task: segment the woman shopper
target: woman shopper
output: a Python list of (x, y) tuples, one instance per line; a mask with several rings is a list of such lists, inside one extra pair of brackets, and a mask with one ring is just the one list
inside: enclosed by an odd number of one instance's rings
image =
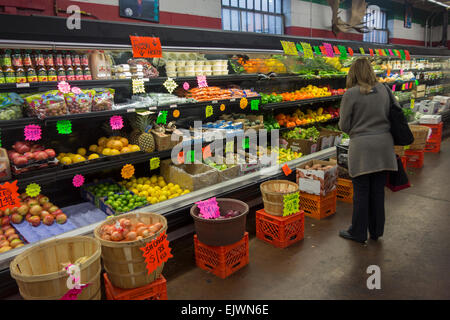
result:
[(376, 240), (383, 235), (385, 219), (384, 196), (384, 189), (386, 181), (386, 171), (398, 171), (393, 139), (390, 130), (389, 114), (390, 104), (390, 94), (385, 86), (377, 81), (376, 76), (367, 58), (359, 58), (351, 65), (346, 81), (347, 91), (344, 95), (341, 102), (339, 128), (350, 136), (348, 155), (348, 164), (349, 174), (352, 178), (354, 191), (352, 223), (348, 230), (338, 233), (341, 237), (363, 243), (367, 240), (367, 229), (371, 239)]

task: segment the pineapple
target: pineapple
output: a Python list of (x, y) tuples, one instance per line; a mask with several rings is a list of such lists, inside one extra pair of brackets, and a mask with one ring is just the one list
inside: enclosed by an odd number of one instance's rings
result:
[(152, 120), (150, 119), (149, 115), (145, 114), (139, 114), (137, 113), (135, 118), (133, 122), (133, 126), (134, 130), (130, 135), (130, 140), (132, 144), (137, 144), (140, 148), (142, 150), (149, 153), (155, 151), (155, 141), (153, 135), (149, 132), (151, 128), (150, 125)]

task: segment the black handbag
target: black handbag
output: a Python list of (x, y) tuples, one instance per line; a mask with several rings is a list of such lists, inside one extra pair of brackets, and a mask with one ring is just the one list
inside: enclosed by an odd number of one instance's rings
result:
[(402, 190), (410, 187), (410, 185), (409, 180), (402, 163), (401, 159), (397, 154), (397, 157), (398, 171), (389, 171), (387, 177), (386, 186), (394, 192)]
[(385, 86), (388, 92), (390, 100), (389, 118), (390, 122), (390, 131), (394, 141), (394, 145), (403, 146), (411, 145), (414, 141), (414, 137), (411, 131), (406, 118), (403, 112), (401, 107), (397, 104), (393, 95), (389, 87)]

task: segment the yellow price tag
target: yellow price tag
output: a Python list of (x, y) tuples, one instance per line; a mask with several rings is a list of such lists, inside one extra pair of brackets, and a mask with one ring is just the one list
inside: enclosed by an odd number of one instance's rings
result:
[(293, 55), (298, 56), (298, 52), (294, 42), (288, 41), (280, 41), (283, 47), (284, 53), (287, 55)]
[(306, 58), (310, 58), (310, 59), (314, 58), (314, 57), (311, 45), (310, 44), (305, 42), (301, 42), (302, 47), (304, 52), (304, 57)]
[(35, 197), (39, 195), (41, 191), (41, 187), (38, 184), (34, 183), (30, 183), (26, 188), (26, 193), (31, 197)]
[(294, 214), (298, 212), (299, 212), (299, 192), (294, 193), (283, 196), (283, 205), (284, 203), (283, 210), (283, 216), (286, 216)]
[(160, 159), (159, 157), (155, 157), (150, 159), (150, 170), (152, 170), (156, 169), (160, 167)]
[(415, 103), (415, 99), (411, 99), (410, 106), (411, 109), (414, 109)]

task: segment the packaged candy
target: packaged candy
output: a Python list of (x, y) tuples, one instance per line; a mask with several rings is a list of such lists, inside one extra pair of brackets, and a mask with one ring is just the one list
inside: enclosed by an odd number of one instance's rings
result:
[(67, 107), (68, 107), (69, 113), (73, 114), (86, 113), (90, 112), (92, 104), (94, 94), (95, 94), (94, 90), (81, 90), (81, 94), (76, 94), (72, 92), (68, 93), (64, 95)]
[(110, 88), (103, 88), (99, 89), (92, 89), (95, 90), (95, 95), (93, 99), (92, 110), (93, 111), (101, 111), (112, 110), (112, 108), (114, 104), (114, 96), (115, 90)]
[(10, 92), (12, 93), (0, 93), (0, 120), (11, 120), (21, 118), (23, 117), (22, 112), (22, 106), (24, 101), (18, 94)]
[(57, 90), (53, 90), (42, 93), (31, 95), (25, 98), (27, 104), (31, 113), (31, 115), (36, 116), (41, 119), (52, 116), (59, 116), (67, 114), (67, 108), (63, 93), (62, 93)]

